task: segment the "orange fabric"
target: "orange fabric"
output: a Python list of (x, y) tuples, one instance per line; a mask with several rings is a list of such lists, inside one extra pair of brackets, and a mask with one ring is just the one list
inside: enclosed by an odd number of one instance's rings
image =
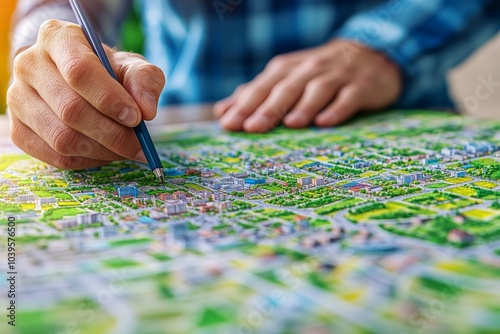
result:
[(16, 5), (16, 0), (2, 0), (2, 8), (0, 11), (0, 113), (4, 113), (6, 108), (5, 98), (8, 85), (9, 77), (9, 35), (11, 17)]

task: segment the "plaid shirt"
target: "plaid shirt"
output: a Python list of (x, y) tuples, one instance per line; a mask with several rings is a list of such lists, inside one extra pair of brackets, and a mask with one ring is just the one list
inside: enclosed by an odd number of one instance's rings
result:
[[(327, 0), (139, 0), (146, 38), (146, 55), (149, 60), (162, 68), (167, 76), (167, 84), (161, 98), (161, 104), (193, 103), (215, 101), (230, 95), (237, 85), (249, 81), (263, 69), (268, 61), (275, 55), (320, 45), (333, 38), (341, 38), (358, 41), (372, 48), (383, 52), (402, 68), (405, 78), (405, 87), (397, 107), (452, 107), (446, 82), (446, 73), (499, 31), (500, 25), (500, 2), (493, 0), (464, 1), (460, 0), (353, 0), (349, 1)], [(117, 27), (131, 4), (132, 0), (86, 0), (87, 4), (108, 43), (116, 43)], [(20, 0), (22, 9), (26, 13), (33, 9), (34, 0)], [(52, 0), (59, 4), (63, 0)]]

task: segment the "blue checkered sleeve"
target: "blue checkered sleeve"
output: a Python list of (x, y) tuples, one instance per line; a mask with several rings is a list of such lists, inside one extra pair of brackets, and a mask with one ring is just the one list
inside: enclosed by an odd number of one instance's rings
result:
[(399, 64), (406, 66), (422, 54), (434, 48), (442, 46), (459, 33), (465, 30), (472, 21), (480, 15), (491, 0), (464, 1), (460, 0), (435, 0), (431, 1), (413, 0), (400, 0), (396, 1), (390, 1), (377, 6), (370, 10), (358, 14), (349, 19), (338, 32), (335, 36), (356, 40), (374, 49), (381, 50)]
[(370, 9), (357, 14), (348, 19), (340, 29), (336, 32), (334, 36), (359, 42), (373, 49), (381, 51), (401, 67), (405, 80), (405, 88), (398, 104), (403, 107), (411, 107), (418, 106), (427, 107), (429, 102), (445, 107), (451, 106), (444, 77), (449, 69), (466, 58), (474, 48), (478, 47), (498, 30), (498, 20), (488, 20), (485, 14), (490, 6), (498, 11), (499, 4), (489, 0), (464, 1), (460, 0), (435, 0), (431, 1), (415, 0), (396, 0), (382, 3)]

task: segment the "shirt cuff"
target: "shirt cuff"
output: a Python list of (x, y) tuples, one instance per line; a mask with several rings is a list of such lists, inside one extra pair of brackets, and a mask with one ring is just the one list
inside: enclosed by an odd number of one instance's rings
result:
[(31, 46), (35, 44), (37, 39), (39, 28), (44, 22), (50, 19), (56, 19), (76, 23), (76, 19), (72, 11), (69, 7), (65, 7), (58, 4), (53, 5), (46, 5), (35, 10), (19, 21), (13, 30), (11, 36), (11, 61), (21, 48)]
[[(395, 26), (391, 28), (387, 29), (375, 22), (363, 21), (365, 23), (358, 22), (355, 20), (350, 22), (335, 33), (334, 38), (349, 40), (359, 43), (369, 48), (380, 52), (386, 55), (391, 60), (403, 68), (409, 65), (411, 60), (404, 56), (404, 54), (398, 50), (397, 46), (404, 33), (400, 29)], [(375, 32), (385, 30), (383, 35)]]

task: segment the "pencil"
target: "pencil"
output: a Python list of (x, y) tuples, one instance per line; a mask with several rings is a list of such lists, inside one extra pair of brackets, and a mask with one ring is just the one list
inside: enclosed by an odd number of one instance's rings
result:
[[(81, 0), (69, 0), (70, 4), (79, 24), (81, 27), (86, 38), (90, 44), (94, 52), (108, 72), (116, 81), (118, 81), (117, 77), (112, 67), (99, 38), (93, 26), (80, 1)], [(145, 123), (142, 119), (140, 124), (134, 128), (137, 137), (148, 162), (149, 167), (162, 184), (164, 185), (165, 178), (162, 165), (156, 149), (154, 145)]]

